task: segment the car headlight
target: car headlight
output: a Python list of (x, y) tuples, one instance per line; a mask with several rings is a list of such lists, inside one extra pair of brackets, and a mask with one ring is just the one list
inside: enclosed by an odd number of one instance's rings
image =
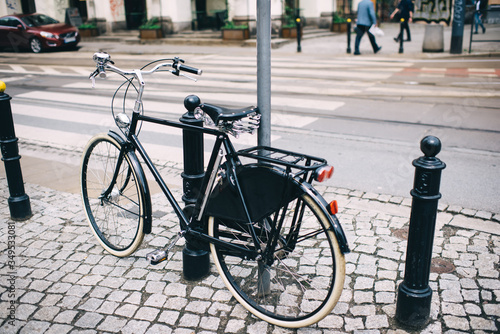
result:
[(59, 38), (58, 35), (53, 34), (48, 32), (43, 31), (39, 33), (41, 34), (40, 35), (44, 37), (44, 38), (57, 39)]

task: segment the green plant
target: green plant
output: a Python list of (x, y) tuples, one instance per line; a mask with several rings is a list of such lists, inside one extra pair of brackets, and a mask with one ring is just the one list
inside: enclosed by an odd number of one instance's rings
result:
[(80, 29), (97, 29), (97, 25), (94, 23), (87, 22), (87, 23), (82, 24), (77, 28)]
[(248, 25), (235, 25), (233, 21), (226, 21), (225, 25), (220, 29), (233, 30), (243, 30), (248, 29)]
[(287, 5), (285, 5), (285, 12), (283, 16), (282, 28), (294, 28), (296, 27), (295, 14), (295, 9)]
[(158, 24), (159, 22), (159, 21), (157, 17), (153, 17), (155, 18), (150, 19), (140, 26), (139, 27), (140, 30), (154, 30), (159, 29), (162, 27)]
[(333, 13), (333, 23), (346, 23), (347, 21), (348, 20), (344, 17), (343, 16), (341, 11), (338, 11)]

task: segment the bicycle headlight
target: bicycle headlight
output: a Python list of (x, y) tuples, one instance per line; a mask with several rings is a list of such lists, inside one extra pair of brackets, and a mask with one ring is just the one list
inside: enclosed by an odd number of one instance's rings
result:
[(53, 34), (49, 32), (42, 31), (41, 33), (40, 31), (40, 35), (45, 38), (53, 39), (57, 39), (60, 37), (57, 35)]
[(117, 114), (115, 117), (115, 121), (118, 127), (121, 128), (128, 128), (130, 125), (130, 119), (124, 112)]

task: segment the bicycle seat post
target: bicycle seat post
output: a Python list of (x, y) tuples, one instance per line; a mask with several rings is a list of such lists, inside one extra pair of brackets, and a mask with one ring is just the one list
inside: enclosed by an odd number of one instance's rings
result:
[[(184, 170), (182, 174), (183, 182), (183, 200), (185, 204), (184, 211), (189, 218), (191, 218), (204, 176), (204, 150), (203, 133), (190, 130), (183, 130), (183, 154)], [(183, 250), (183, 271), (184, 277), (188, 280), (198, 280), (209, 274), (209, 252), (198, 248), (187, 241)], [(194, 95), (190, 95), (185, 98), (184, 105), (188, 111), (180, 118), (180, 122), (195, 126), (203, 127), (203, 120), (199, 120), (195, 118), (194, 111), (200, 104), (200, 99)]]

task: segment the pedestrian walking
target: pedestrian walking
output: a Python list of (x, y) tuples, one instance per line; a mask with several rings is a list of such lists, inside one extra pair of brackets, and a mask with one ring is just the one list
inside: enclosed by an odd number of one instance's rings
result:
[(374, 7), (372, 0), (363, 0), (358, 4), (356, 33), (355, 48), (354, 55), (360, 55), (359, 46), (361, 39), (366, 31), (375, 54), (380, 51), (381, 47), (377, 45), (375, 37), (369, 30), (372, 25), (376, 25), (376, 19)]
[(478, 26), (479, 24), (482, 28), (483, 32), (484, 35), (486, 29), (485, 28), (482, 22), (482, 14), (480, 10), (480, 5), (481, 1), (479, 0), (477, 0), (476, 3), (476, 9), (474, 13), (475, 29), (474, 34), (477, 34), (478, 32)]
[(407, 35), (406, 41), (411, 41), (411, 37), (409, 25), (412, 21), (413, 14), (414, 10), (414, 5), (412, 0), (401, 0), (397, 7), (394, 11), (390, 16), (391, 20), (399, 11), (400, 15), (400, 19), (405, 19), (402, 23), (402, 28), (399, 35), (393, 39), (398, 43), (403, 37), (403, 30), (405, 30)]

